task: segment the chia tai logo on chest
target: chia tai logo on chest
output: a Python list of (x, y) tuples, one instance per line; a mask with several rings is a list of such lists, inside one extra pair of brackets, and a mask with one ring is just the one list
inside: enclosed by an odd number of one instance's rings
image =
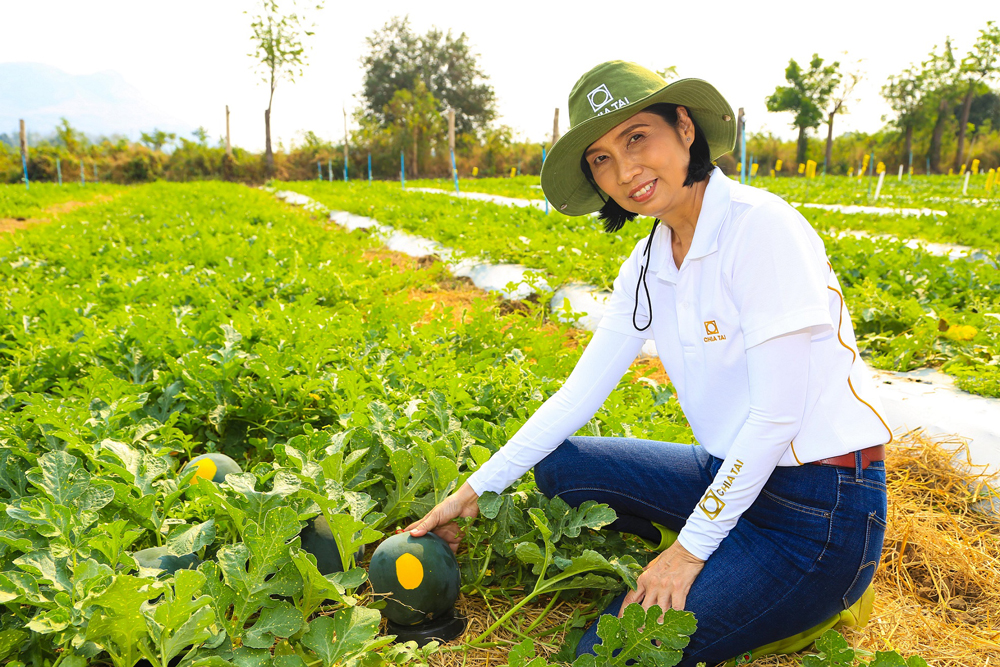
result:
[(720, 333), (716, 321), (712, 320), (713, 321), (705, 321), (704, 323), (706, 335), (703, 342), (726, 341), (726, 336)]

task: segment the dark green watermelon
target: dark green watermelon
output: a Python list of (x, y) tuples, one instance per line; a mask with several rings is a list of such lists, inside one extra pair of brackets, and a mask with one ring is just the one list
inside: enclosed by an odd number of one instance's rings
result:
[[(317, 568), (321, 574), (326, 575), (344, 571), (343, 565), (335, 538), (325, 517), (321, 515), (310, 521), (300, 533), (301, 547), (315, 557), (317, 562)], [(363, 545), (354, 555), (355, 561), (359, 562), (365, 553)]]
[[(244, 472), (234, 459), (220, 453), (209, 453), (192, 458), (181, 471), (181, 476), (193, 467), (197, 469), (195, 476), (205, 478), (217, 483), (223, 483), (228, 474), (236, 474)], [(196, 482), (193, 477), (192, 483)]]
[(387, 604), (382, 613), (391, 621), (400, 625), (415, 625), (438, 617), (453, 609), (461, 584), (461, 575), (456, 559), (447, 542), (432, 533), (419, 537), (412, 537), (408, 531), (391, 536), (381, 543), (372, 556), (369, 568), (369, 579), (376, 594), (386, 595)]
[(317, 562), (317, 569), (324, 575), (340, 572), (344, 570), (337, 544), (325, 516), (320, 515), (309, 522), (300, 534), (301, 547), (315, 557)]
[(181, 569), (196, 569), (201, 561), (194, 553), (181, 556), (170, 555), (166, 546), (145, 549), (134, 553), (133, 558), (142, 567), (159, 569), (170, 575)]

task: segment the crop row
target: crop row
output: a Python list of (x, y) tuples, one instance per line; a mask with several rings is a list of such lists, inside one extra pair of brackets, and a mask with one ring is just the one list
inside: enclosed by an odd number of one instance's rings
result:
[[(846, 215), (806, 210), (824, 239), (830, 259), (840, 279), (862, 349), (871, 365), (883, 369), (905, 371), (927, 366), (939, 367), (957, 376), (961, 387), (986, 395), (1000, 395), (1000, 342), (1000, 277), (992, 261), (951, 260), (889, 239), (843, 237), (835, 233)], [(648, 233), (647, 220), (639, 219), (612, 236), (603, 232), (594, 217), (571, 218), (530, 208), (512, 208), (437, 194), (402, 192), (394, 184), (354, 184), (301, 182), (288, 187), (314, 198), (332, 209), (370, 216), (384, 223), (419, 234), (488, 261), (518, 263), (547, 272), (552, 286), (579, 281), (609, 290), (621, 264), (638, 239)]]
[[(130, 667), (142, 658), (152, 665), (315, 665), (423, 662), (428, 654), (411, 646), (389, 646), (377, 636), (379, 615), (360, 568), (323, 576), (298, 535), (312, 516), (325, 515), (344, 554), (425, 512), (483, 463), (561, 383), (579, 355), (564, 326), (545, 322), (540, 307), (504, 308), (452, 281), (440, 265), (397, 271), (365, 235), (330, 231), (303, 211), (284, 206), (263, 192), (231, 184), (156, 184), (129, 189), (115, 201), (77, 209), (56, 222), (0, 237), (0, 617), (0, 661), (79, 667), (92, 663)], [(570, 508), (539, 493), (528, 475), (515, 495), (484, 497), (483, 512), (497, 520), (470, 525), (469, 549), (459, 555), (466, 592), (495, 600), (528, 590), (577, 595), (579, 589), (612, 589), (631, 579), (646, 551), (614, 534), (593, 532), (615, 518), (606, 507)], [(692, 437), (669, 388), (628, 376), (582, 432), (690, 441)], [(212, 450), (227, 453), (247, 471), (220, 486), (178, 472), (185, 460)], [(134, 552), (160, 544), (176, 555), (194, 553), (202, 565), (172, 576), (139, 567)], [(465, 298), (463, 309), (428, 307), (445, 287)]]

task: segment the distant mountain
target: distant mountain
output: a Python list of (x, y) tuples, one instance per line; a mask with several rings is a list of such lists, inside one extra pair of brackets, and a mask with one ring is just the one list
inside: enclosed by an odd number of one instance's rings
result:
[(75, 128), (91, 136), (121, 134), (137, 140), (140, 132), (157, 128), (166, 131), (188, 134), (195, 128), (190, 124), (162, 113), (145, 100), (137, 89), (132, 86), (117, 72), (110, 70), (87, 75), (72, 75), (51, 66), (37, 63), (0, 63), (0, 132), (18, 134), (18, 120), (24, 118), (30, 132), (50, 135), (62, 116), (66, 117)]

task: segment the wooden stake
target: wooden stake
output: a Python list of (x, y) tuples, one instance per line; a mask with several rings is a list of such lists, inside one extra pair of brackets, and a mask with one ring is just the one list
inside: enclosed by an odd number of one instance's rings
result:
[(553, 146), (560, 137), (559, 126), (559, 108), (557, 107), (554, 112), (553, 128), (552, 139)]
[(20, 151), (22, 160), (23, 174), (24, 181), (27, 189), (29, 185), (27, 170), (27, 163), (28, 155), (25, 120), (20, 119)]
[(344, 181), (347, 182), (348, 178), (348, 143), (347, 120), (346, 108), (342, 108), (344, 119)]
[(449, 107), (447, 114), (448, 118), (448, 142), (450, 152), (455, 150), (455, 110)]
[(225, 108), (226, 112), (226, 155), (232, 158), (232, 152), (230, 136), (230, 110), (227, 104)]
[(448, 119), (448, 136), (452, 173), (455, 186), (456, 194), (459, 194), (459, 185), (455, 157), (455, 112), (453, 108), (449, 108), (447, 113)]

